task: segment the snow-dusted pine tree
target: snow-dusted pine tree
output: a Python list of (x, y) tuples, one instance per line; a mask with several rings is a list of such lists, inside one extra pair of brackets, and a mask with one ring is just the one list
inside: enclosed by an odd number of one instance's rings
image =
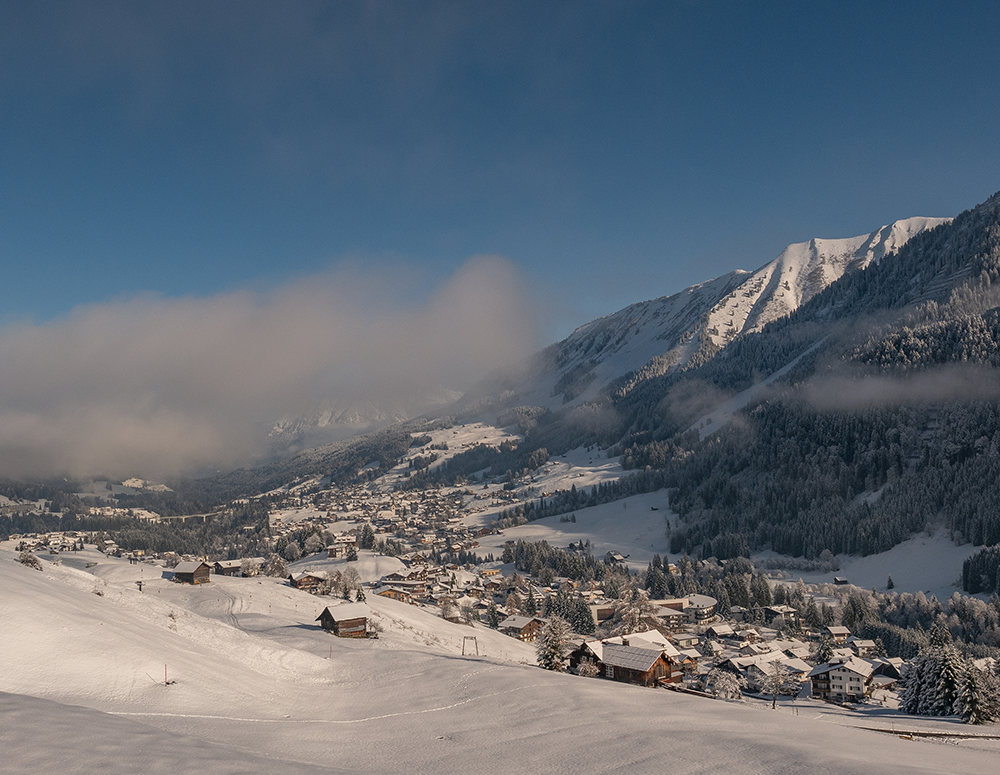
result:
[(940, 665), (940, 670), (933, 715), (951, 715), (957, 701), (968, 670), (965, 662), (954, 645), (950, 643), (941, 650)]
[[(968, 696), (968, 673), (976, 668), (964, 660), (951, 640), (948, 630), (937, 622), (931, 629), (929, 646), (921, 651), (907, 666), (901, 683), (900, 710), (913, 715), (942, 716), (966, 710), (962, 700), (963, 692)], [(980, 676), (973, 678), (972, 689), (977, 689), (977, 680)]]
[(817, 663), (828, 663), (834, 654), (835, 644), (832, 638), (828, 637), (824, 637), (819, 646), (816, 656)]
[(564, 668), (564, 660), (571, 631), (568, 623), (559, 616), (553, 616), (542, 628), (538, 637), (536, 651), (538, 664), (545, 669), (562, 672)]
[(992, 674), (970, 665), (966, 671), (953, 707), (953, 712), (962, 718), (965, 723), (984, 724), (996, 720), (1000, 715), (1000, 681)]

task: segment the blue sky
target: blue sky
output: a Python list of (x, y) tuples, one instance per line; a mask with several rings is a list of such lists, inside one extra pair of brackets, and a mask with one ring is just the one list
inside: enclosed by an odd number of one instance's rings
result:
[(520, 268), (551, 313), (542, 329), (543, 340), (634, 301), (673, 292), (734, 268), (755, 269), (793, 240), (854, 235), (911, 215), (955, 215), (1000, 189), (999, 3), (744, 3), (687, 2), (457, 3), (20, 3), (0, 8), (0, 247), (6, 320), (46, 321), (75, 307), (146, 293), (202, 296), (287, 282), (350, 260), (367, 265), (412, 264), (419, 268), (408, 293), (428, 294), (475, 254), (502, 254)]
[(491, 369), (509, 364), (598, 316), (740, 268), (755, 270), (792, 242), (859, 235), (902, 217), (956, 215), (1000, 190), (999, 3), (587, 2), (48, 2), (0, 3), (0, 475), (161, 476), (259, 460), (273, 422), (336, 403), (393, 409), (467, 387)]

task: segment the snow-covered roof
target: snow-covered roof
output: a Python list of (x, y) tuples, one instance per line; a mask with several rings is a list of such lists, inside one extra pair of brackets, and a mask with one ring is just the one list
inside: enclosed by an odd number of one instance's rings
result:
[(193, 573), (206, 563), (199, 561), (186, 561), (178, 564), (174, 569), (174, 573)]
[(370, 610), (366, 604), (362, 603), (346, 603), (339, 605), (329, 606), (323, 610), (328, 610), (335, 621), (342, 621), (351, 619), (366, 618), (370, 616)]
[(857, 657), (852, 657), (843, 661), (837, 660), (819, 665), (814, 668), (808, 673), (807, 677), (811, 678), (815, 676), (827, 673), (835, 669), (846, 669), (856, 673), (866, 678), (872, 674), (874, 668), (871, 662), (862, 659)]
[(528, 616), (514, 615), (508, 617), (501, 622), (499, 626), (502, 629), (513, 628), (522, 629), (533, 621), (544, 622), (543, 618)]
[(658, 649), (644, 648), (604, 643), (602, 662), (607, 665), (645, 672), (652, 668), (656, 661), (661, 656), (662, 651)]

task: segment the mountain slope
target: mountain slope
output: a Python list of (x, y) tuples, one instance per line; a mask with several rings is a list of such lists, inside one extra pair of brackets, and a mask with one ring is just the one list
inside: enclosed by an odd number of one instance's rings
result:
[(914, 236), (945, 223), (950, 219), (920, 217), (897, 221), (866, 235), (843, 239), (817, 239), (790, 245), (776, 258), (754, 272), (738, 270), (694, 286), (674, 295), (638, 303), (580, 327), (564, 340), (543, 351), (517, 369), (491, 376), (461, 399), (452, 412), (463, 413), (502, 403), (538, 406), (550, 409), (576, 405), (592, 400), (617, 379), (616, 389), (627, 390), (646, 379), (708, 360), (742, 334), (761, 330), (766, 324), (790, 314), (846, 274), (861, 271), (906, 244)]

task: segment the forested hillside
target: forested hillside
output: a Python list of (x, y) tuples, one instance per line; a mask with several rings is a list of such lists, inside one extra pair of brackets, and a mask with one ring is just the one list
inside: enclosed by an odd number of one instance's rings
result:
[[(1000, 311), (996, 282), (1000, 275), (1000, 197), (940, 227), (915, 237), (898, 252), (864, 271), (843, 278), (790, 316), (736, 342), (709, 363), (609, 399), (623, 421), (623, 463), (628, 467), (662, 467), (672, 488), (672, 503), (685, 525), (672, 536), (673, 550), (722, 555), (737, 541), (718, 542), (720, 535), (737, 534), (753, 549), (769, 546), (780, 552), (814, 558), (823, 550), (866, 554), (885, 550), (926, 525), (943, 522), (960, 538), (979, 544), (1000, 541), (1000, 496), (995, 485), (1000, 475)], [(719, 434), (702, 441), (681, 433), (694, 414), (672, 400), (692, 394), (692, 384), (728, 396), (770, 373), (822, 338), (824, 343)]]

